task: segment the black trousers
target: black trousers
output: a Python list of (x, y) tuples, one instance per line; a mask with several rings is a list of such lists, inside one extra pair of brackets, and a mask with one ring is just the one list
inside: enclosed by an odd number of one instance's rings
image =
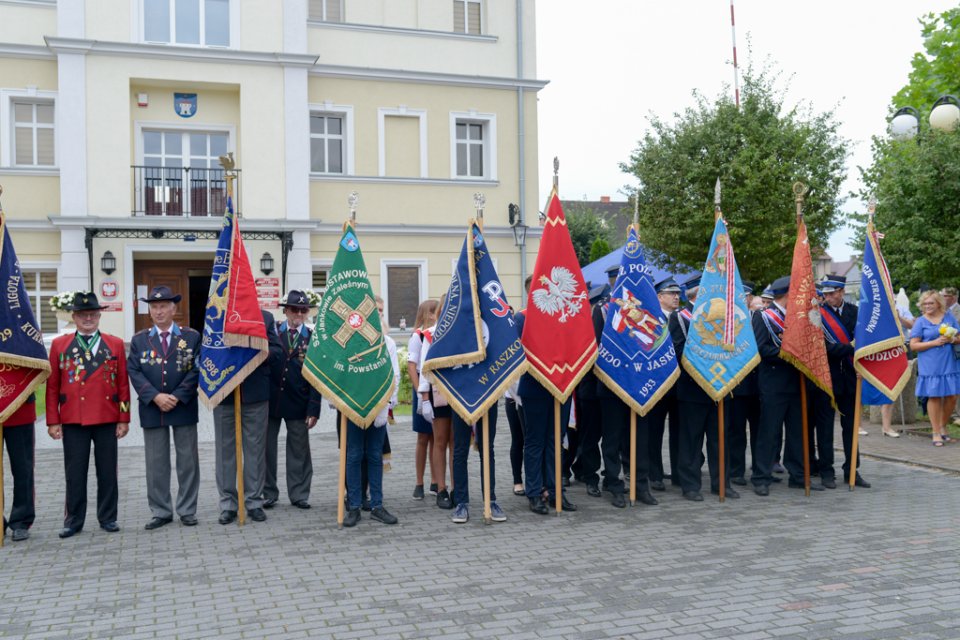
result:
[(514, 485), (522, 484), (523, 449), (524, 443), (524, 435), (523, 416), (522, 411), (518, 410), (517, 405), (515, 400), (511, 398), (505, 398), (505, 410), (511, 435), (510, 460)]
[(13, 500), (9, 520), (4, 517), (4, 529), (29, 529), (35, 519), (34, 488), (34, 468), (35, 442), (34, 423), (9, 427), (5, 426), (3, 430), (3, 438), (8, 455), (13, 483)]
[(662, 442), (666, 424), (669, 417), (668, 436), (668, 446), (672, 484), (679, 485), (679, 480), (676, 474), (679, 448), (679, 425), (678, 406), (676, 394), (670, 393), (656, 404), (647, 415), (648, 425), (649, 480), (662, 481), (665, 476), (664, 466), (662, 456)]
[[(706, 436), (707, 450), (707, 457), (712, 491), (718, 491), (720, 486), (719, 473), (719, 451), (718, 406), (711, 403), (685, 402), (679, 407), (680, 420), (679, 429), (679, 458), (676, 467), (681, 488), (684, 492), (699, 492), (702, 486), (703, 444)], [(730, 474), (726, 473), (726, 485), (730, 487)], [(725, 455), (724, 464), (729, 465), (729, 455)]]
[(730, 419), (726, 423), (728, 436), (727, 440), (729, 452), (731, 477), (746, 478), (746, 450), (748, 437), (747, 426), (749, 422), (749, 441), (751, 457), (756, 458), (756, 442), (760, 424), (760, 404), (759, 395), (734, 395), (731, 404)]
[[(853, 432), (854, 428), (855, 395), (851, 394), (844, 394), (836, 396), (836, 400), (840, 413), (841, 432), (845, 457), (843, 468), (845, 478), (849, 479), (852, 445)], [(855, 469), (859, 469), (860, 463), (859, 449), (858, 449)]]
[(84, 526), (87, 507), (87, 481), (91, 444), (93, 445), (97, 482), (97, 518), (101, 525), (118, 520), (118, 484), (117, 473), (118, 449), (115, 423), (83, 426), (72, 424), (62, 424), (66, 487), (66, 497), (64, 527), (79, 529)]
[[(808, 435), (809, 441), (811, 470), (816, 470), (822, 479), (834, 479), (836, 474), (834, 464), (835, 459), (833, 445), (835, 411), (831, 405), (829, 396), (811, 385), (807, 386), (808, 401)], [(816, 456), (813, 455), (816, 448)]]
[(785, 429), (786, 434), (783, 461), (792, 482), (803, 483), (803, 447), (801, 422), (802, 418), (799, 392), (792, 394), (774, 393), (761, 395), (761, 408), (760, 429), (757, 439), (757, 451), (754, 460), (754, 471), (750, 481), (756, 486), (767, 486), (772, 483), (772, 467), (779, 454), (779, 444)]
[[(603, 477), (603, 489), (615, 494), (623, 494), (628, 490), (621, 476), (621, 469), (629, 470), (629, 455), (622, 461), (621, 451), (625, 448), (629, 453), (630, 441), (630, 408), (617, 397), (606, 397), (601, 400), (602, 432), (601, 448), (604, 466)], [(631, 482), (635, 482), (638, 490), (648, 490), (649, 463), (647, 418), (637, 415), (636, 453), (636, 478), (631, 478)]]
[(600, 443), (602, 428), (600, 399), (578, 399), (575, 404), (577, 408), (577, 430), (567, 430), (568, 448), (564, 453), (562, 475), (567, 478), (572, 470), (574, 477), (581, 480), (585, 483), (596, 485), (599, 481), (598, 473), (601, 457)]

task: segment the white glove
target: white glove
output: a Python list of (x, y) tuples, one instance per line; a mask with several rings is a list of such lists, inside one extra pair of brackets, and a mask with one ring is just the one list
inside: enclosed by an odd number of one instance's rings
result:
[(419, 408), (422, 416), (425, 420), (432, 424), (435, 417), (433, 408), (431, 402), (428, 400), (423, 400), (420, 404)]
[(378, 428), (385, 427), (388, 421), (388, 409), (384, 408), (377, 416), (374, 421), (373, 426)]

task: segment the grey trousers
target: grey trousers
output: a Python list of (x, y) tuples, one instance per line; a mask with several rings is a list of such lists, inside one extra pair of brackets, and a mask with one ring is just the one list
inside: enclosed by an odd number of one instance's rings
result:
[(163, 518), (172, 518), (174, 513), (171, 493), (170, 434), (172, 429), (174, 444), (178, 485), (178, 495), (176, 505), (176, 512), (180, 517), (195, 515), (200, 482), (197, 424), (187, 425), (151, 427), (143, 429), (148, 504), (154, 517)]
[(291, 503), (309, 499), (313, 471), (308, 428), (305, 420), (298, 420), (275, 418), (269, 418), (266, 445), (266, 476), (263, 498), (276, 501), (279, 497), (278, 478), (278, 443), (281, 420), (286, 424), (286, 484), (288, 497)]
[[(243, 481), (246, 510), (261, 508), (263, 503), (262, 495), (265, 481), (265, 446), (269, 401), (259, 403), (243, 404), (241, 408), (242, 426)], [(220, 511), (238, 511), (236, 444), (234, 410), (232, 398), (214, 408), (215, 454), (215, 471), (217, 488), (220, 495), (219, 505)]]

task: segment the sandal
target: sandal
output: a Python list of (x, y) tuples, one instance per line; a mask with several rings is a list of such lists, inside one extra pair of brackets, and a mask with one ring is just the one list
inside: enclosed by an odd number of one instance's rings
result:
[(525, 494), (524, 486), (521, 484), (515, 484), (513, 490), (513, 494), (516, 496), (524, 496)]
[(934, 438), (932, 443), (934, 447), (943, 447), (944, 443), (942, 439), (936, 439), (942, 437), (938, 434), (934, 434)]

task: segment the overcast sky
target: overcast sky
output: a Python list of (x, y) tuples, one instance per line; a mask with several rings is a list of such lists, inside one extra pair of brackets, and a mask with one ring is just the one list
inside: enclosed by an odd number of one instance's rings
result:
[[(537, 2), (537, 76), (550, 82), (539, 94), (539, 192), (543, 203), (551, 190), (553, 156), (560, 158), (560, 195), (565, 199), (627, 198), (619, 190), (637, 182), (619, 170), (647, 129), (650, 113), (665, 118), (694, 104), (691, 92), (695, 89), (712, 98), (733, 82), (730, 0), (549, 0)], [(738, 62), (742, 70), (751, 54), (756, 63), (769, 57), (785, 75), (793, 74), (786, 104), (807, 100), (818, 113), (835, 108), (842, 136), (851, 141), (844, 194), (857, 188), (860, 179), (856, 166), (870, 164), (870, 136), (885, 134), (890, 99), (906, 82), (913, 54), (923, 49), (918, 18), (929, 12), (939, 13), (958, 4), (957, 0), (809, 0), (789, 2), (777, 0), (735, 0)], [(850, 258), (849, 233), (844, 230), (833, 235), (828, 251), (836, 261)], [(862, 203), (850, 198), (843, 209), (860, 211)], [(785, 215), (792, 215), (792, 203), (784, 203)]]

